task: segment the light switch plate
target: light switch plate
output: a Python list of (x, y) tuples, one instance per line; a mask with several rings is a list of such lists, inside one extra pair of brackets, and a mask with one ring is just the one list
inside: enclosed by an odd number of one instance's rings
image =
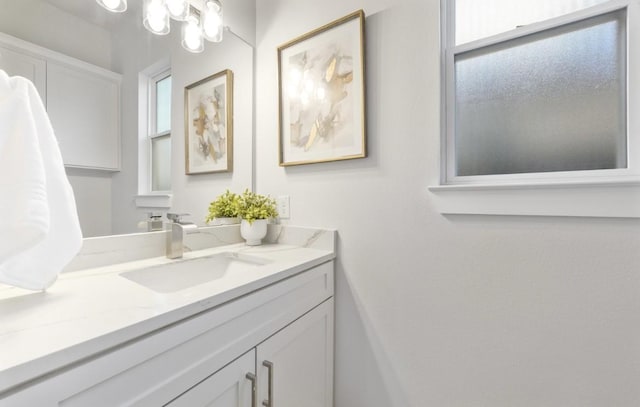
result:
[(290, 198), (287, 194), (287, 196), (278, 196), (276, 200), (277, 205), (277, 209), (279, 216), (279, 218), (284, 219), (289, 219), (290, 217)]

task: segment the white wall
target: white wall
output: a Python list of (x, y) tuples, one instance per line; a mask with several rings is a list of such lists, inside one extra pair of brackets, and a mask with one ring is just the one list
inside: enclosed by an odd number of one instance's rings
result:
[[(107, 69), (111, 69), (111, 34), (107, 30), (59, 9), (41, 0), (0, 0), (0, 31), (18, 38)], [(88, 236), (111, 235), (111, 174), (84, 170), (68, 169), (67, 174), (74, 191), (83, 235)]]
[[(435, 210), (427, 185), (438, 183), (439, 142), (439, 0), (324, 0), (263, 0), (257, 2), (258, 73), (257, 80), (257, 186), (260, 193), (291, 195), (291, 224), (338, 228), (340, 241), (337, 269), (335, 407), (446, 406), (640, 406), (640, 272), (640, 223), (636, 220), (565, 218), (442, 216)], [(368, 120), (369, 157), (365, 159), (286, 168), (278, 167), (277, 45), (361, 7), (366, 13)]]
[(111, 69), (111, 36), (109, 31), (104, 28), (91, 23), (64, 11), (42, 0), (0, 0), (0, 31), (19, 38), (107, 69)]
[[(147, 208), (136, 208), (134, 198), (138, 192), (138, 73), (162, 59), (170, 56), (172, 68), (172, 192), (174, 197), (171, 211), (192, 214), (188, 219), (203, 225), (209, 202), (228, 188), (239, 191), (251, 186), (253, 113), (253, 49), (228, 32), (220, 44), (206, 43), (203, 54), (190, 54), (180, 46), (180, 25), (172, 21), (172, 32), (165, 38), (148, 33), (142, 26), (140, 15), (136, 15), (135, 10), (123, 18), (122, 22), (114, 32), (113, 41), (114, 56), (113, 61), (114, 70), (123, 74), (122, 99), (122, 171), (114, 175), (112, 200), (113, 210), (113, 234), (135, 232), (137, 223), (146, 218)], [(185, 176), (184, 127), (184, 87), (224, 69), (231, 69), (234, 73), (234, 167), (232, 172)], [(255, 41), (255, 11), (252, 0), (235, 0), (233, 8), (225, 8), (225, 22), (250, 42)], [(233, 25), (235, 20), (243, 22), (238, 29)], [(240, 12), (248, 14), (240, 16)]]

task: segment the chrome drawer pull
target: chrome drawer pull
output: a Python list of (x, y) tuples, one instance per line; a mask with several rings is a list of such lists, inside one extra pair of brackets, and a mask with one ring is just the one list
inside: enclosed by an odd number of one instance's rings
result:
[(251, 407), (257, 407), (257, 393), (256, 376), (252, 373), (247, 373), (245, 377), (251, 382), (251, 395), (252, 393), (251, 400)]
[(262, 405), (265, 407), (273, 407), (273, 363), (269, 361), (266, 360), (261, 363), (267, 368), (268, 372), (268, 396), (267, 400), (262, 400)]

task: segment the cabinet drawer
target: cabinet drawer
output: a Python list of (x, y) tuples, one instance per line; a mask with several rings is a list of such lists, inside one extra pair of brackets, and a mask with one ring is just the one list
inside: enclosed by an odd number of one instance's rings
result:
[(1, 406), (104, 406), (161, 405), (174, 398), (287, 325), (326, 299), (333, 295), (333, 261), (331, 261), (197, 315), (132, 342), (118, 347), (79, 365), (70, 367), (54, 376), (33, 385), (0, 402)]

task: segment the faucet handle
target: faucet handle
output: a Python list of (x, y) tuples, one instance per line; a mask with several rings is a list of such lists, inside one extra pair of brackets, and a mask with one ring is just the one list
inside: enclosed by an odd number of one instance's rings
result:
[(169, 220), (176, 223), (181, 223), (182, 221), (182, 217), (184, 216), (188, 216), (191, 214), (187, 213), (167, 213), (166, 215)]

